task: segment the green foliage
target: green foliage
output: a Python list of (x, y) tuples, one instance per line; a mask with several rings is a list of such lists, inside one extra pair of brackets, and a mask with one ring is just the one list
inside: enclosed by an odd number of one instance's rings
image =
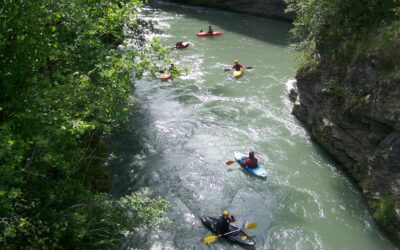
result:
[[(382, 64), (380, 65), (384, 71), (391, 72), (395, 71), (395, 66), (399, 64), (400, 50), (398, 49), (400, 36), (400, 19), (387, 26), (381, 28), (376, 36), (369, 40), (368, 46), (366, 46), (368, 53), (372, 53), (377, 50), (379, 51), (379, 58)], [(399, 7), (399, 13), (400, 9)], [(399, 16), (400, 17), (400, 12)]]
[(108, 249), (131, 229), (157, 223), (166, 207), (165, 202), (136, 195), (115, 199), (100, 193), (109, 190), (108, 175), (101, 166), (106, 153), (100, 136), (114, 132), (129, 119), (129, 109), (133, 106), (131, 74), (137, 77), (157, 71), (159, 62), (165, 59), (166, 51), (157, 40), (147, 45), (145, 34), (153, 31), (152, 24), (132, 16), (142, 2), (138, 0), (58, 0), (2, 1), (0, 5), (0, 90), (0, 248), (4, 249), (27, 248), (37, 249), (58, 248), (84, 249), (89, 248), (103, 248)]
[(371, 37), (376, 29), (383, 26), (388, 26), (400, 17), (400, 1), (396, 0), (379, 0), (359, 1), (337, 0), (285, 0), (288, 5), (287, 12), (295, 12), (296, 18), (292, 32), (295, 42), (293, 46), (298, 49), (306, 49), (310, 47), (317, 48), (312, 52), (317, 53), (324, 51), (328, 56), (328, 60), (332, 59), (338, 61), (351, 60), (355, 49), (357, 48), (357, 44)]
[(344, 96), (343, 90), (338, 86), (334, 85), (332, 85), (330, 90), (333, 98), (336, 102), (339, 102), (343, 100)]
[(308, 48), (303, 50), (297, 51), (296, 51), (295, 55), (295, 59), (297, 63), (297, 67), (299, 71), (303, 71), (304, 72), (310, 69), (317, 67), (320, 63), (318, 54), (314, 52), (316, 51), (314, 50), (316, 49), (311, 46)]
[(396, 225), (396, 221), (397, 221), (395, 212), (394, 199), (390, 197), (387, 196), (379, 200), (369, 202), (369, 206), (374, 210), (373, 215), (374, 219), (378, 221), (380, 224), (385, 225), (385, 227), (391, 230), (395, 231), (400, 225)]

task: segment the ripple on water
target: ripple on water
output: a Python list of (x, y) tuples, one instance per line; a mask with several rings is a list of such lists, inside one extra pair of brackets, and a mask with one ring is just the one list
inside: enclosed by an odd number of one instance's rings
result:
[(267, 240), (265, 241), (263, 246), (267, 249), (278, 249), (276, 250), (285, 249), (296, 249), (300, 250), (307, 249), (331, 249), (324, 245), (322, 240), (318, 233), (310, 231), (309, 229), (303, 226), (284, 225), (280, 225), (271, 228), (268, 232)]

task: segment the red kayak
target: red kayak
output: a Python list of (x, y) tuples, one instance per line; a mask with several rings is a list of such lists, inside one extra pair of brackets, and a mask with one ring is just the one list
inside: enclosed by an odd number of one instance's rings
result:
[(183, 42), (182, 45), (176, 45), (175, 48), (178, 49), (183, 49), (188, 47), (189, 46), (189, 42)]
[(199, 32), (201, 33), (196, 33), (197, 36), (206, 37), (218, 36), (224, 33), (222, 32), (215, 32), (211, 33), (205, 32)]

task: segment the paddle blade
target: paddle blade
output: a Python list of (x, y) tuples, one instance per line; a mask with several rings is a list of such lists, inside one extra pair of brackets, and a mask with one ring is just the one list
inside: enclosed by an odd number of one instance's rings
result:
[(250, 67), (246, 67), (246, 69), (253, 69), (253, 67), (251, 65)]
[(227, 160), (229, 161), (226, 161), (226, 165), (230, 165), (234, 163), (236, 161), (231, 160)]
[(245, 229), (250, 229), (258, 227), (257, 226), (257, 224), (255, 223), (249, 223), (251, 224), (247, 224), (245, 227)]
[(224, 69), (225, 72), (232, 70), (230, 69)]
[(207, 244), (214, 242), (216, 240), (217, 240), (218, 237), (213, 235), (209, 236), (204, 237), (203, 241), (206, 245)]

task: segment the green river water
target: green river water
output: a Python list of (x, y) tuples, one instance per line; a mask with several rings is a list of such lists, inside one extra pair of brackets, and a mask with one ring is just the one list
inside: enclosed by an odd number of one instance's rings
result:
[[(396, 249), (375, 226), (361, 193), (328, 156), (313, 142), (305, 129), (291, 114), (292, 105), (287, 98), (288, 87), (295, 74), (295, 64), (293, 56), (288, 50), (290, 23), (235, 13), (159, 2), (153, 2), (150, 7), (145, 7), (143, 13), (147, 18), (158, 21), (158, 28), (165, 30), (161, 40), (168, 46), (172, 46), (179, 40), (191, 42), (189, 48), (171, 52), (175, 63), (181, 67), (187, 67), (189, 71), (173, 81), (163, 82), (153, 79), (146, 79), (135, 82), (136, 107), (133, 111), (134, 118), (130, 128), (112, 138), (113, 152), (108, 163), (113, 175), (113, 194), (119, 196), (146, 188), (151, 196), (162, 196), (172, 204), (168, 216), (172, 224), (141, 231), (123, 241), (120, 248), (157, 249), (242, 249), (242, 247), (221, 239), (209, 245), (202, 244), (202, 238), (212, 234), (202, 224), (199, 217), (206, 215), (218, 215), (226, 208), (236, 216), (238, 227), (245, 222), (257, 222), (257, 228), (248, 231), (255, 239), (257, 249)], [(247, 152), (249, 148), (254, 149), (260, 162), (267, 168), (269, 175), (266, 181), (252, 176), (245, 172), (235, 163), (228, 167), (224, 162), (231, 159), (235, 151)], [(222, 69), (231, 65), (236, 58), (245, 66), (253, 66), (253, 70), (247, 70), (242, 78), (236, 79)], [(205, 30), (211, 24), (215, 31), (224, 31), (223, 36), (212, 38), (200, 38), (193, 35), (201, 29)]]

